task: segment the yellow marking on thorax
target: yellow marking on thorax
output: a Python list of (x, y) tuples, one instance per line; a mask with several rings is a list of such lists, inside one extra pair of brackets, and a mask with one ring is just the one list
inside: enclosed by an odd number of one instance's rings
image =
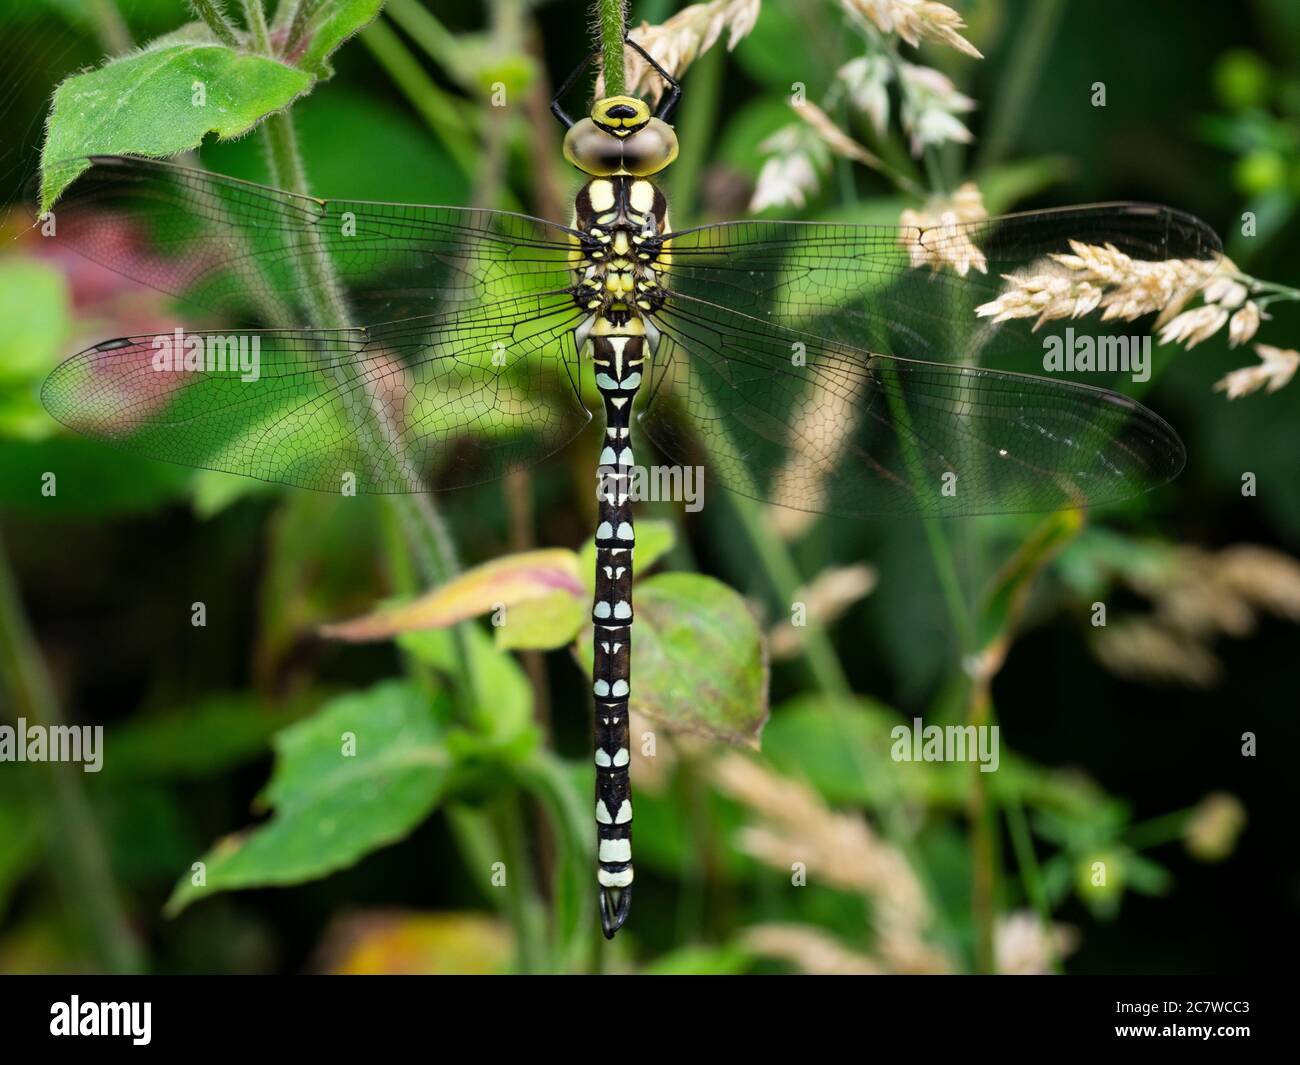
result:
[(613, 182), (606, 180), (594, 180), (588, 184), (588, 194), (592, 209), (598, 212), (610, 211), (615, 205), (616, 200)]
[(642, 215), (646, 215), (653, 209), (656, 190), (654, 185), (646, 180), (637, 180), (631, 184), (629, 192), (629, 203), (632, 208)]
[(614, 326), (606, 317), (602, 316), (594, 322), (590, 335), (599, 336), (645, 336), (645, 326), (643, 321), (636, 317), (630, 318), (623, 326)]

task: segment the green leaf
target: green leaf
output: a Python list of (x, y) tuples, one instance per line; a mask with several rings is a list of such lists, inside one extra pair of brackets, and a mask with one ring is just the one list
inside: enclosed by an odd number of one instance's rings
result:
[(1081, 510), (1068, 510), (1054, 513), (1045, 518), (996, 575), (984, 599), (978, 620), (980, 645), (981, 667), (986, 676), (993, 676), (1000, 668), (1036, 580), (1056, 555), (1077, 536), (1083, 527), (1084, 520)]
[[(128, 55), (94, 70), (69, 77), (56, 88), (42, 154), (41, 212), (48, 211), (64, 190), (90, 163), (83, 157), (96, 154), (130, 154), (164, 158), (197, 147), (210, 132), (225, 140), (245, 134), (269, 114), (282, 110), (311, 87), (312, 75), (263, 56), (241, 54), (218, 44), (180, 43)], [(202, 105), (196, 105), (196, 85), (202, 86)]]
[(70, 326), (67, 286), (58, 270), (50, 264), (14, 257), (0, 262), (0, 320), (6, 324), (0, 335), (0, 436), (32, 440), (48, 437), (57, 427), (38, 400), (40, 383), (64, 353), (63, 345)]
[(659, 956), (640, 970), (643, 975), (738, 975), (751, 969), (753, 958), (737, 946), (713, 947), (694, 945), (679, 948)]
[[(652, 566), (672, 549), (676, 538), (675, 527), (671, 521), (655, 520), (641, 520), (636, 523), (633, 553), (633, 566), (634, 580), (647, 573)], [(595, 541), (593, 537), (585, 543), (578, 556), (578, 568), (584, 579), (586, 600), (590, 600), (594, 592), (596, 557)]]
[(327, 0), (319, 4), (306, 21), (304, 31), (297, 41), (289, 42), (290, 51), (285, 53), (285, 60), (323, 80), (332, 76), (333, 70), (327, 59), (348, 39), (377, 17), (384, 0)]
[(119, 450), (85, 438), (53, 437), (34, 444), (0, 439), (0, 508), (42, 517), (86, 517), (145, 512), (184, 496), (192, 470), (124, 454)]
[[(538, 745), (539, 737), (533, 721), (532, 690), (527, 677), (515, 659), (495, 646), (491, 638), (478, 626), (466, 624), (464, 631), (469, 647), (469, 672), (475, 687), (475, 717), (482, 738), (457, 733), (452, 749), (458, 758), (479, 753), (485, 737), (489, 747), (499, 752), (506, 746), (516, 758), (526, 757)], [(398, 647), (450, 678), (460, 665), (458, 643), (452, 630), (428, 630), (401, 634), (397, 640)]]
[(590, 613), (587, 601), (565, 592), (557, 592), (542, 597), (523, 601), (504, 612), (503, 623), (493, 628), (497, 647), (504, 650), (513, 649), (553, 650), (566, 646), (573, 641)]
[(116, 776), (199, 778), (225, 772), (266, 752), (273, 735), (308, 710), (303, 700), (287, 705), (266, 705), (247, 693), (212, 695), (195, 704), (133, 718), (109, 731), (105, 747), (113, 751), (112, 772)]
[(907, 764), (905, 772), (891, 760), (892, 729), (905, 721), (900, 714), (877, 702), (859, 695), (846, 705), (819, 694), (804, 694), (779, 705), (763, 733), (764, 756), (782, 773), (808, 780), (827, 801), (875, 806), (897, 801), (899, 789), (905, 789), (909, 798), (929, 800), (934, 766), (925, 762)]
[(519, 766), (516, 772), (522, 784), (535, 795), (546, 810), (553, 832), (556, 850), (551, 896), (554, 913), (554, 954), (562, 971), (577, 970), (582, 964), (592, 928), (591, 918), (594, 908), (595, 880), (593, 875), (594, 843), (588, 799), (590, 787), (579, 788), (570, 769), (550, 752), (540, 748), (528, 761)]
[[(720, 582), (706, 576), (674, 573), (659, 575), (638, 584), (634, 603), (635, 622), (632, 632), (631, 707), (671, 729), (758, 748), (760, 734), (768, 716), (766, 652), (759, 629), (742, 596)], [(589, 673), (594, 661), (589, 632), (579, 638), (577, 653)]]
[[(222, 891), (258, 886), (301, 883), (349, 866), (367, 853), (404, 837), (431, 812), (447, 790), (451, 764), (427, 692), (411, 683), (392, 681), (334, 700), (313, 717), (284, 730), (276, 736), (277, 765), (262, 799), (274, 809), (268, 822), (218, 841), (204, 857), (206, 884), (196, 885), (189, 870), (179, 881), (165, 910), (173, 916), (198, 899)], [(355, 753), (346, 754), (345, 733), (355, 737)]]

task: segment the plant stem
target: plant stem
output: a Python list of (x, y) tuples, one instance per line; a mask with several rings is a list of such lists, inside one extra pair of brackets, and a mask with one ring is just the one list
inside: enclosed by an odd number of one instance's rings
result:
[(246, 21), (254, 47), (261, 55), (270, 56), (274, 53), (271, 46), (269, 31), (265, 16), (262, 0), (243, 0), (243, 5)]
[[(995, 940), (996, 898), (996, 866), (994, 850), (993, 817), (985, 777), (977, 763), (971, 763), (972, 783), (968, 810), (971, 830), (972, 898), (972, 919), (975, 935), (975, 960), (977, 973), (991, 974), (996, 971)], [(991, 712), (991, 695), (986, 681), (981, 679), (972, 685), (968, 723), (977, 729), (988, 728)]]
[[(539, 964), (545, 949), (545, 922), (522, 837), (523, 805), (519, 796), (509, 795), (504, 803), (505, 820), (499, 827), (501, 845), (510, 851), (512, 898), (521, 961), (527, 972)], [(445, 583), (461, 570), (454, 543), (442, 516), (426, 493), (416, 492), (387, 497), (405, 527), (409, 547), (427, 580), (433, 584)], [(327, 328), (344, 328), (351, 323), (346, 298), (330, 258), (318, 239), (309, 239), (307, 254), (301, 257), (304, 287), (316, 323)], [(290, 113), (284, 112), (270, 117), (262, 126), (274, 182), (289, 191), (310, 196), (309, 186)], [(452, 678), (462, 716), (477, 725), (488, 710), (490, 694), (479, 685), (467, 633), (468, 622), (451, 628), (457, 656)], [(383, 419), (382, 402), (371, 396), (377, 419)]]
[(1020, 34), (1011, 50), (1011, 59), (1005, 69), (996, 97), (997, 102), (978, 154), (977, 170), (984, 171), (1000, 162), (1006, 155), (1019, 128), (1064, 8), (1063, 0), (1036, 0), (1025, 15)]
[(359, 38), (422, 117), (432, 133), (443, 144), (458, 168), (471, 181), (477, 170), (477, 152), (470, 123), (462, 114), (462, 102), (442, 89), (431, 79), (394, 31), (381, 19), (374, 22), (363, 31)]
[(669, 200), (674, 227), (680, 229), (685, 220), (695, 221), (697, 214), (701, 172), (709, 158), (723, 78), (725, 60), (720, 47), (711, 50), (699, 59), (692, 67), (691, 92), (684, 96), (680, 117), (675, 123), (679, 140), (683, 150), (674, 164), (667, 179), (670, 193)]
[(522, 801), (519, 796), (507, 796), (494, 819), (498, 837), (503, 842), (507, 860), (507, 876), (508, 906), (517, 937), (518, 963), (525, 974), (542, 973), (547, 950), (546, 914), (538, 893), (528, 852)]
[(597, 0), (596, 15), (600, 37), (605, 96), (623, 95), (626, 87), (626, 76), (624, 50), (627, 33), (626, 20), (626, 0)]
[(958, 639), (959, 655), (964, 662), (965, 658), (976, 649), (977, 635), (957, 574), (950, 542), (938, 519), (923, 519), (927, 544), (949, 615)]
[(447, 30), (430, 11), (415, 0), (389, 0), (386, 9), (387, 16), (402, 28), (421, 49), (443, 68), (451, 70), (456, 64), (460, 47), (454, 34)]
[[(104, 969), (114, 973), (142, 972), (145, 961), (124, 912), (99, 830), (78, 778), (79, 768), (69, 763), (42, 764), (40, 776), (48, 786), (48, 795), (40, 797), (52, 811), (56, 826), (48, 843), (52, 862), (71, 911), (88, 925)], [(0, 545), (0, 685), (9, 692), (16, 717), (45, 729), (65, 722), (39, 650), (25, 620), (14, 578)]]
[(1183, 837), (1188, 822), (1195, 811), (1193, 807), (1156, 817), (1132, 826), (1125, 832), (1125, 840), (1134, 850), (1143, 850), (1175, 841)]
[[(1005, 812), (1009, 832), (1026, 895), (1038, 915), (1045, 940), (1051, 948), (1052, 938), (1051, 910), (1020, 796), (1016, 791), (1012, 790), (1001, 804)], [(1051, 949), (1051, 962), (1054, 972), (1061, 972), (1060, 960), (1055, 950)]]
[(195, 14), (209, 27), (220, 42), (231, 48), (236, 48), (239, 44), (234, 24), (229, 20), (218, 0), (190, 0), (190, 5)]
[(121, 15), (111, 0), (90, 0), (90, 9), (98, 38), (106, 53), (110, 55), (120, 55), (128, 51), (134, 46), (129, 29)]

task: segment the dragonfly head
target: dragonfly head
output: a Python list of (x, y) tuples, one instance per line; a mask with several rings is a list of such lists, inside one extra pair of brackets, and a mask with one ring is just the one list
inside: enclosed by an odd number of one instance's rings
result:
[(648, 177), (665, 169), (677, 156), (678, 146), (675, 132), (665, 121), (652, 116), (646, 102), (630, 96), (614, 96), (596, 100), (589, 117), (578, 121), (569, 128), (564, 141), (564, 157), (582, 172), (594, 176), (630, 175), (637, 177)]

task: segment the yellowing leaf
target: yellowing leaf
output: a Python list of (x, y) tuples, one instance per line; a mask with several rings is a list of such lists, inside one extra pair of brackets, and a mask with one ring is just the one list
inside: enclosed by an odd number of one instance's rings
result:
[(537, 598), (523, 601), (505, 611), (500, 624), (493, 627), (497, 647), (504, 650), (554, 650), (565, 646), (572, 641), (589, 615), (590, 607), (585, 598), (579, 599), (566, 592), (557, 592)]
[(513, 938), (509, 927), (500, 920), (474, 913), (412, 913), (372, 911), (344, 917), (329, 929), (321, 953), (326, 960), (326, 972), (343, 975), (478, 975), (502, 973), (508, 969), (513, 952)]
[(585, 586), (579, 576), (577, 556), (570, 550), (548, 549), (510, 555), (474, 568), (410, 603), (385, 609), (350, 621), (322, 627), (325, 636), (352, 641), (385, 639), (406, 632), (445, 627), (467, 619), (561, 592), (577, 597), (585, 595)]

